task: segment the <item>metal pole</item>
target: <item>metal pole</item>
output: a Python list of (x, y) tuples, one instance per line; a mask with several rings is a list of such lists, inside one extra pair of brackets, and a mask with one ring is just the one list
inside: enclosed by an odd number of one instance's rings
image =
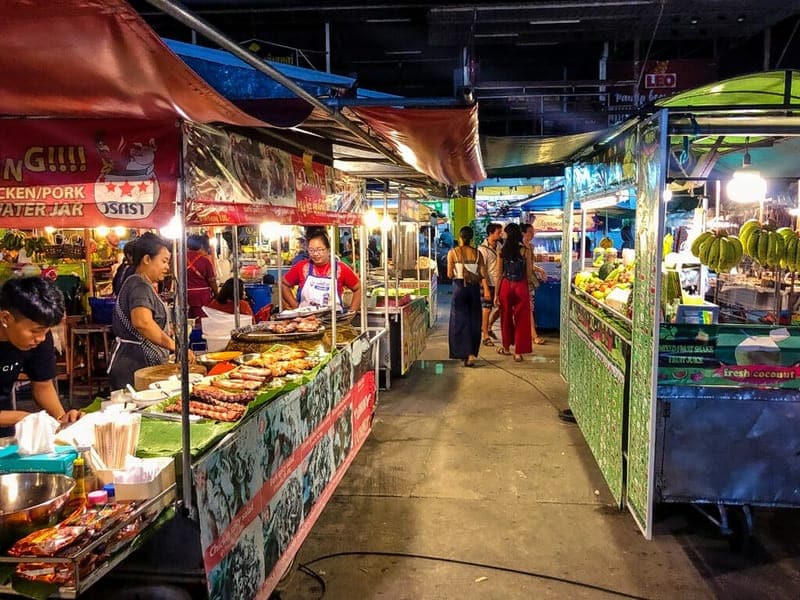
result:
[(282, 234), (279, 234), (278, 241), (277, 273), (276, 281), (277, 279), (278, 304), (279, 312), (283, 310), (282, 289), (283, 289), (282, 274), (282, 264), (283, 266), (282, 257)]
[(233, 274), (234, 282), (233, 291), (234, 313), (234, 324), (236, 329), (240, 328), (240, 320), (239, 303), (240, 299), (239, 288), (240, 277), (239, 254), (238, 227), (235, 224), (232, 228), (232, 236), (233, 246), (232, 250), (233, 260)]
[(262, 61), (238, 45), (212, 26), (189, 11), (184, 7), (176, 4), (170, 0), (145, 0), (151, 5), (159, 9), (226, 50), (258, 71), (268, 76), (275, 81), (285, 87), (294, 94), (332, 118), (338, 124), (397, 165), (406, 165), (403, 161), (388, 149), (373, 139), (366, 133), (341, 114), (331, 109), (323, 102), (307, 91), (290, 78), (286, 76), (266, 62)]
[(338, 241), (334, 239), (337, 229), (334, 225), (328, 226), (328, 236), (331, 243), (330, 276), (330, 283), (329, 306), (331, 309), (331, 334), (332, 338), (331, 353), (337, 348), (337, 302), (338, 296), (337, 273), (337, 267), (336, 263), (338, 259), (337, 254), (335, 251)]
[[(181, 461), (182, 487), (182, 498), (183, 504), (189, 518), (196, 518), (192, 500), (191, 453), (191, 442), (189, 416), (189, 368), (187, 320), (188, 301), (187, 292), (187, 250), (185, 233), (182, 228), (177, 242), (176, 281), (176, 359), (180, 365), (181, 387), (181, 423), (182, 445)], [(180, 174), (177, 187), (175, 214), (177, 222), (183, 225), (185, 221), (184, 175), (183, 171), (184, 159), (182, 150), (179, 157), (179, 163)]]
[(367, 331), (368, 325), (367, 313), (366, 294), (367, 270), (367, 253), (368, 233), (365, 226), (362, 224), (358, 226), (359, 236), (359, 271), (361, 299), (360, 312), (360, 317), (361, 333)]
[(325, 50), (326, 72), (329, 73), (331, 72), (331, 37), (330, 22), (326, 20), (325, 25)]

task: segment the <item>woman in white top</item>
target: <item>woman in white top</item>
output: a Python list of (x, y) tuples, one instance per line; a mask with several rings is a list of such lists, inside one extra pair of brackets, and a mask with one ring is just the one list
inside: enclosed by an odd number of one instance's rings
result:
[(464, 226), (459, 233), (459, 245), (448, 252), (447, 261), (448, 276), (453, 282), (453, 289), (449, 327), (449, 357), (463, 360), (465, 366), (472, 367), (478, 355), (481, 339), (481, 291), (485, 300), (491, 299), (485, 264), (480, 254), (471, 244), (474, 235), (472, 228)]

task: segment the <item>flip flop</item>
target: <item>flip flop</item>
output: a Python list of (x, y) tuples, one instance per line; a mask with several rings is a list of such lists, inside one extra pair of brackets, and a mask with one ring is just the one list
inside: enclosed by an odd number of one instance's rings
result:
[(509, 351), (501, 346), (497, 348), (497, 353), (501, 355), (507, 356), (513, 354)]
[(540, 337), (536, 337), (535, 339), (534, 337), (533, 343), (537, 345), (542, 345), (546, 344), (547, 340), (544, 338)]
[(482, 340), (484, 341), (482, 342), (484, 346), (491, 347), (495, 345), (491, 338), (488, 337)]
[(523, 357), (520, 355), (514, 355), (514, 359), (513, 357), (514, 362), (520, 363), (523, 362)]

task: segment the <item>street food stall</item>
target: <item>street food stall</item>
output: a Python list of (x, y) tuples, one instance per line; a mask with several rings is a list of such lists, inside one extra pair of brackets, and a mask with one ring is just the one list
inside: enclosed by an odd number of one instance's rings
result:
[(566, 254), (568, 234), (564, 233), (563, 280), (572, 283), (562, 289), (562, 373), (569, 385), (569, 404), (616, 501), (630, 510), (646, 538), (652, 537), (654, 505), (669, 502), (689, 503), (740, 542), (753, 528), (752, 506), (800, 506), (796, 449), (800, 440), (798, 292), (795, 285), (799, 175), (793, 157), (800, 123), (789, 111), (796, 108), (800, 75), (790, 71), (764, 73), (724, 81), (659, 102), (650, 115), (621, 125), (600, 145), (585, 149), (566, 170), (567, 190), (566, 210), (578, 201), (583, 211), (598, 209), (632, 217), (631, 247), (595, 266), (591, 258), (577, 271)]

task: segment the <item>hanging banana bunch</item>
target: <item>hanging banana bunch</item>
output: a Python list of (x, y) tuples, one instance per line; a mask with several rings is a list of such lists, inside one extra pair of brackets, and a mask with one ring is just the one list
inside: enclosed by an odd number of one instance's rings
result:
[(797, 233), (789, 227), (776, 228), (769, 224), (761, 224), (755, 220), (749, 220), (742, 225), (739, 234), (744, 249), (744, 253), (758, 262), (763, 266), (784, 268), (796, 273), (800, 267), (800, 259), (798, 237)]
[(726, 230), (715, 230), (701, 233), (694, 241), (691, 246), (691, 251), (694, 256), (698, 257), (701, 263), (716, 272), (727, 272), (739, 263), (744, 253), (743, 244), (737, 236), (727, 235)]

